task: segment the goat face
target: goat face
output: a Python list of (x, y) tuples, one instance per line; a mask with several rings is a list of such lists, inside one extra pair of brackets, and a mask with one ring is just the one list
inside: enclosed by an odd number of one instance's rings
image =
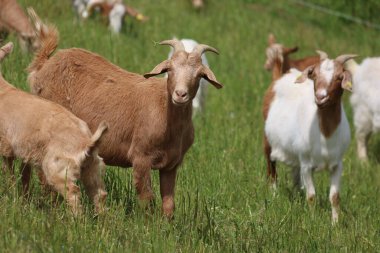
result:
[(199, 87), (199, 82), (202, 77), (208, 81), (217, 88), (221, 88), (224, 86), (217, 81), (213, 72), (207, 67), (203, 65), (201, 57), (204, 52), (209, 51), (217, 53), (216, 50), (206, 45), (197, 45), (191, 53), (187, 53), (181, 41), (174, 39), (172, 40), (164, 41), (159, 44), (173, 46), (174, 50), (173, 56), (168, 60), (166, 60), (155, 67), (151, 72), (144, 75), (146, 78), (167, 72), (168, 74), (167, 86), (168, 92), (172, 99), (172, 102), (176, 105), (187, 105), (195, 96)]
[(317, 51), (320, 55), (320, 62), (317, 64), (309, 67), (304, 70), (301, 76), (297, 78), (296, 83), (300, 83), (305, 81), (308, 77), (314, 81), (314, 89), (315, 101), (318, 107), (323, 107), (330, 104), (338, 101), (342, 94), (344, 89), (351, 91), (352, 86), (351, 82), (351, 76), (350, 72), (344, 69), (344, 64), (346, 61), (355, 57), (355, 55), (342, 55), (338, 57), (334, 60), (328, 59), (327, 54), (321, 51)]

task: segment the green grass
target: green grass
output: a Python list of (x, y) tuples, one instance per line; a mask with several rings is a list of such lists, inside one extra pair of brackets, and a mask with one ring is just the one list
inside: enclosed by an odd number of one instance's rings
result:
[[(221, 0), (208, 2), (207, 9), (200, 12), (193, 11), (188, 0), (140, 0), (132, 4), (151, 18), (146, 24), (128, 20), (121, 36), (112, 36), (98, 18), (81, 24), (74, 17), (69, 1), (33, 0), (19, 0), (24, 7), (32, 5), (44, 19), (56, 24), (60, 32), (60, 48), (81, 47), (98, 53), (123, 68), (140, 73), (147, 72), (167, 57), (168, 47), (156, 46), (155, 42), (176, 36), (192, 38), (220, 49), (220, 56), (209, 54), (208, 59), (215, 75), (226, 86), (219, 91), (210, 86), (205, 115), (195, 119), (196, 139), (179, 172), (176, 189), (176, 207), (175, 218), (171, 223), (161, 217), (157, 172), (152, 172), (157, 206), (152, 214), (147, 214), (138, 208), (129, 169), (109, 168), (105, 178), (109, 196), (107, 200), (108, 213), (100, 217), (93, 217), (90, 203), (86, 200), (86, 215), (75, 219), (67, 211), (65, 205), (43, 194), (34, 177), (31, 198), (25, 201), (21, 196), (19, 180), (15, 185), (5, 173), (0, 178), (0, 251), (5, 252), (318, 252), (380, 252), (380, 138), (375, 136), (370, 143), (370, 162), (366, 165), (359, 162), (356, 156), (354, 139), (345, 157), (341, 191), (341, 219), (337, 226), (331, 227), (330, 208), (328, 197), (329, 180), (327, 172), (315, 173), (317, 197), (315, 208), (308, 208), (303, 191), (293, 190), (290, 171), (286, 166), (279, 166), (279, 191), (275, 197), (267, 186), (265, 163), (262, 150), (263, 121), (261, 115), (262, 96), (270, 81), (270, 74), (263, 70), (267, 35), (273, 31), (285, 45), (297, 45), (301, 48), (298, 57), (313, 54), (315, 49), (322, 49), (334, 57), (343, 53), (356, 53), (364, 57), (380, 54), (380, 33), (283, 1)], [(31, 55), (21, 53), (17, 42), (15, 51), (2, 65), (2, 71), (6, 79), (22, 89), (27, 89), (25, 69), (31, 60)], [(345, 95), (345, 108), (351, 122), (352, 114), (347, 95)], [(12, 35), (9, 40), (16, 40)]]

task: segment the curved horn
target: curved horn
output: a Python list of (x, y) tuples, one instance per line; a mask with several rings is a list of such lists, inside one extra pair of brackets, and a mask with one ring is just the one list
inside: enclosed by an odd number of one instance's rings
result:
[(316, 50), (316, 51), (320, 56), (320, 60), (323, 61), (323, 60), (328, 59), (328, 56), (326, 52), (320, 50)]
[(343, 64), (347, 61), (353, 58), (357, 57), (357, 55), (349, 54), (344, 54), (346, 55), (341, 55), (336, 58), (335, 61), (340, 63)]
[(213, 52), (217, 54), (219, 54), (219, 52), (214, 48), (210, 46), (203, 44), (199, 44), (193, 49), (192, 53), (201, 56), (204, 52), (209, 51)]
[(166, 40), (159, 43), (161, 45), (168, 45), (172, 46), (174, 50), (173, 54), (179, 51), (185, 51), (185, 49), (183, 43), (177, 39), (173, 39), (171, 40)]

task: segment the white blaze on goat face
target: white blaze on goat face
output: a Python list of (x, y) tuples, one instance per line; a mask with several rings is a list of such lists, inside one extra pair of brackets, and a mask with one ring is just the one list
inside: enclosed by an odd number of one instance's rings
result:
[(324, 78), (328, 85), (329, 84), (330, 84), (332, 80), (335, 68), (333, 67), (335, 66), (333, 60), (327, 59), (323, 61), (320, 66), (320, 73)]

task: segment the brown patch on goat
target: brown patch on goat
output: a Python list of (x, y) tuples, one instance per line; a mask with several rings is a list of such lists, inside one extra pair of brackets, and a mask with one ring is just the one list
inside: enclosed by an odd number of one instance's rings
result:
[[(268, 116), (268, 114), (271, 104), (273, 101), (275, 94), (273, 89), (275, 84), (275, 81), (279, 79), (281, 77), (282, 73), (282, 65), (281, 61), (277, 59), (273, 67), (272, 72), (272, 82), (271, 84), (266, 91), (264, 95), (263, 104), (263, 110), (262, 110), (264, 121), (265, 122)], [(267, 175), (268, 179), (270, 176), (271, 183), (275, 183), (277, 179), (276, 166), (276, 162), (271, 160), (270, 155), (271, 157), (271, 147), (267, 139), (265, 132), (264, 133), (264, 152), (267, 164)]]

